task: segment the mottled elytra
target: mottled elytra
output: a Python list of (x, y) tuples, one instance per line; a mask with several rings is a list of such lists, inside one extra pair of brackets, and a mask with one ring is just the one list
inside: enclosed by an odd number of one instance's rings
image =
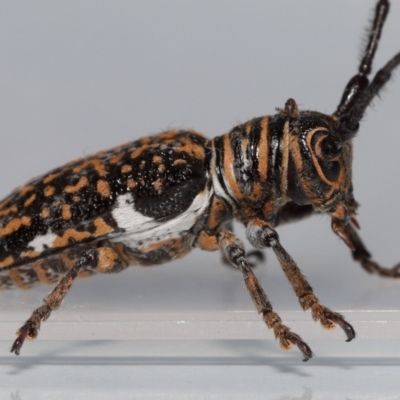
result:
[(67, 164), (31, 181), (13, 192), (0, 203), (0, 289), (29, 288), (40, 283), (54, 284), (55, 288), (18, 331), (10, 351), (18, 355), (25, 339), (36, 339), (41, 325), (60, 304), (77, 277), (101, 273), (119, 272), (131, 265), (156, 265), (181, 257), (195, 247), (210, 251), (219, 249), (227, 261), (242, 272), (247, 289), (265, 323), (274, 333), (283, 350), (296, 345), (302, 353), (305, 362), (314, 354), (304, 340), (282, 322), (250, 267), (243, 244), (231, 230), (234, 218), (245, 226), (247, 239), (257, 249), (272, 248), (303, 309), (311, 311), (313, 319), (327, 329), (340, 325), (349, 341), (355, 338), (355, 331), (343, 316), (321, 304), (295, 262), (282, 245), (275, 229), (278, 225), (299, 220), (317, 213), (327, 214), (331, 218), (332, 230), (351, 250), (353, 256), (366, 271), (388, 277), (400, 277), (400, 267), (384, 268), (372, 259), (357, 233), (358, 225), (355, 216), (358, 205), (353, 195), (351, 166), (352, 162), (352, 143), (367, 108), (385, 85), (400, 62), (399, 52), (370, 78), (373, 60), (389, 8), (388, 0), (378, 0), (358, 73), (350, 79), (335, 112), (331, 115), (300, 110), (292, 98), (274, 115), (259, 117), (237, 126), (226, 134), (211, 139), (191, 130), (172, 130), (138, 140)]

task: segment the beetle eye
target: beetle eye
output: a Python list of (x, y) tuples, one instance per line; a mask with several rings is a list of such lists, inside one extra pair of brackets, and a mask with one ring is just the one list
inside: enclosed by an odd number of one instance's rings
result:
[(320, 149), (322, 157), (326, 159), (333, 159), (340, 155), (343, 149), (343, 147), (332, 139), (331, 137), (327, 136), (326, 138), (321, 141)]

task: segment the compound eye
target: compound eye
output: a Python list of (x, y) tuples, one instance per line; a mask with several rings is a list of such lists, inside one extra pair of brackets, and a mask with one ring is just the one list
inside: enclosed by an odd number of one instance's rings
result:
[(326, 179), (334, 183), (338, 178), (340, 174), (340, 162), (336, 158), (340, 156), (343, 150), (342, 146), (338, 146), (336, 142), (331, 138), (327, 130), (320, 130), (314, 133), (312, 140), (312, 144), (316, 157), (316, 161), (320, 169), (320, 171)]
[(320, 152), (321, 158), (328, 160), (331, 160), (336, 158), (342, 153), (343, 149), (342, 145), (336, 142), (328, 135), (320, 141)]

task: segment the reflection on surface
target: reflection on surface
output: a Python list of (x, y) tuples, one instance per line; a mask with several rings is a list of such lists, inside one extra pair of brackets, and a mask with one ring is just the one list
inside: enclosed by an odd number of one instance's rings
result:
[(11, 393), (11, 400), (22, 400), (19, 395), (19, 391), (15, 392), (17, 393)]
[[(246, 340), (104, 341), (38, 341), (34, 344), (30, 343), (23, 355), (17, 357), (10, 354), (0, 357), (0, 399), (7, 398), (14, 400), (33, 400), (47, 398), (61, 400), (122, 399), (160, 399), (179, 400), (214, 399), (297, 400), (332, 399), (354, 399), (375, 400), (379, 398), (399, 399), (400, 387), (398, 376), (400, 361), (400, 340), (368, 340), (360, 338), (351, 345), (341, 340), (313, 340), (315, 357), (307, 363), (303, 363), (298, 352), (283, 352), (276, 348), (276, 343), (271, 340)], [(0, 341), (0, 349), (7, 349), (10, 344), (6, 341)]]
[(303, 395), (300, 397), (283, 396), (278, 399), (280, 400), (312, 400), (312, 390), (308, 388), (305, 388), (304, 391)]

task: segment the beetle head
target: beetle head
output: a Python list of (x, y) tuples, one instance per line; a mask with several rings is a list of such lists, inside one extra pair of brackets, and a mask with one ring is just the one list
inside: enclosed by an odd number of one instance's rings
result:
[[(353, 196), (352, 183), (351, 179), (352, 149), (351, 139), (340, 141), (335, 141), (335, 129), (337, 122), (337, 117), (310, 111), (302, 111), (292, 117), (288, 117), (290, 139), (289, 144), (288, 176), (287, 181), (288, 186), (287, 193), (291, 200), (299, 204), (312, 204), (316, 210), (327, 212), (340, 219), (345, 220), (354, 214), (355, 202)], [(294, 102), (292, 99), (287, 102)]]

